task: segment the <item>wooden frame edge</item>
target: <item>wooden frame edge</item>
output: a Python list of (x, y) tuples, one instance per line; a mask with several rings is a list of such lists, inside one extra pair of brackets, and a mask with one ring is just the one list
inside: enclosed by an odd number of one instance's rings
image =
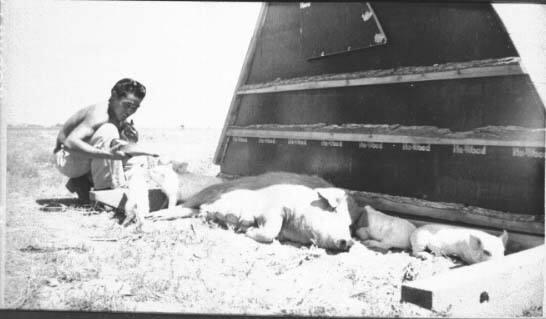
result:
[(227, 148), (228, 140), (226, 133), (229, 126), (234, 123), (236, 112), (237, 112), (238, 96), (237, 92), (246, 80), (247, 79), (250, 67), (250, 61), (252, 60), (256, 50), (256, 46), (257, 38), (261, 33), (267, 13), (267, 11), (269, 4), (264, 2), (261, 8), (257, 19), (255, 28), (248, 47), (241, 70), (224, 123), (213, 159), (214, 164), (221, 165)]
[(542, 305), (544, 292), (544, 258), (545, 246), (541, 245), (523, 251), (508, 255), (500, 259), (480, 263), (456, 269), (427, 278), (404, 283), (401, 288), (401, 302), (409, 302), (434, 311), (446, 311), (455, 316), (519, 316), (526, 308), (536, 305)]

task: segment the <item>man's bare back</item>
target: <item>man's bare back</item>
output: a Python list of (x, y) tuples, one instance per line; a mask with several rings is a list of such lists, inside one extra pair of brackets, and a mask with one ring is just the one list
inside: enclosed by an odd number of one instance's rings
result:
[[(112, 171), (112, 167), (121, 165), (114, 163), (120, 160), (126, 160), (130, 157), (120, 149), (124, 144), (114, 142), (119, 141), (121, 136), (131, 141), (138, 139), (138, 134), (131, 125), (127, 125), (127, 119), (137, 111), (145, 94), (145, 86), (131, 79), (122, 79), (115, 84), (111, 91), (111, 96), (107, 102), (95, 104), (82, 108), (68, 118), (58, 134), (54, 151), (57, 158), (57, 166), (62, 173), (74, 180), (78, 178), (92, 180), (94, 182), (98, 181), (101, 187), (106, 188), (116, 187), (124, 182), (112, 181), (123, 174), (123, 170), (117, 173)], [(71, 180), (66, 186), (71, 190)], [(124, 126), (123, 134), (120, 134)]]
[[(94, 133), (101, 125), (109, 122), (108, 109), (108, 103), (106, 102), (88, 106), (78, 111), (68, 119), (60, 130), (57, 137), (56, 144), (54, 152), (58, 151), (61, 147), (62, 144), (69, 148), (70, 142), (67, 143), (67, 137), (76, 129), (85, 131), (89, 131), (90, 128)], [(90, 139), (91, 135), (82, 138), (82, 140), (88, 143)], [(77, 130), (76, 131), (75, 135), (79, 135)]]
[(62, 145), (72, 151), (86, 156), (90, 158), (100, 158), (116, 160), (122, 160), (128, 158), (123, 152), (115, 150), (109, 151), (98, 149), (89, 144), (89, 141), (93, 135), (103, 124), (110, 123), (116, 126), (119, 131), (123, 122), (138, 109), (141, 99), (129, 93), (127, 96), (116, 99), (114, 102), (112, 97), (109, 102), (95, 104), (84, 108), (78, 111), (67, 120), (61, 129), (57, 137), (57, 141), (55, 151), (59, 150)]

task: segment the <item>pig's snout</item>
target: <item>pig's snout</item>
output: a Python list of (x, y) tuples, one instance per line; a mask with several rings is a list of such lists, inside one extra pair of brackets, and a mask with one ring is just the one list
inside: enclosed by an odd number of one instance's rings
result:
[(352, 247), (354, 243), (352, 239), (347, 240), (343, 239), (341, 239), (337, 241), (337, 248), (340, 250), (347, 251)]

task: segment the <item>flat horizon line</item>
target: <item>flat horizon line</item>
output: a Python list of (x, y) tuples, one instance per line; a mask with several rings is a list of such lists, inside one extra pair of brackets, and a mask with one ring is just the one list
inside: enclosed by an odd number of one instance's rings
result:
[[(191, 126), (193, 125), (173, 126), (170, 125), (166, 126), (139, 126), (138, 129), (222, 129), (222, 126)], [(60, 124), (56, 124), (48, 125), (44, 124), (26, 123), (8, 123), (6, 128), (29, 128), (44, 129), (59, 128), (63, 126)]]

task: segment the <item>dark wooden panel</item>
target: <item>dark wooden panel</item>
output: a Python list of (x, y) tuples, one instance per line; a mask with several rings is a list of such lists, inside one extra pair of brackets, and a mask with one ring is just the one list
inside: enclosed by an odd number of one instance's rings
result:
[(238, 175), (252, 175), (270, 171), (290, 171), (305, 174), (316, 174), (340, 187), (356, 190), (416, 198), (434, 201), (458, 203), (521, 214), (544, 214), (544, 160), (540, 159), (513, 157), (511, 153), (512, 149), (504, 147), (487, 147), (487, 155), (454, 154), (451, 146), (433, 145), (430, 152), (404, 151), (401, 144), (383, 144), (383, 150), (359, 149), (356, 143), (345, 142), (341, 148), (321, 146), (319, 141), (307, 141), (308, 146), (288, 145), (280, 140), (275, 144), (259, 144), (256, 138), (248, 138), (248, 143), (233, 143), (222, 169), (222, 173)]
[[(487, 147), (487, 155), (454, 154), (451, 146), (434, 145), (430, 152), (401, 151), (400, 144), (385, 144), (383, 151), (359, 149), (354, 145), (341, 148), (320, 146), (320, 141), (310, 142), (305, 146), (281, 144), (261, 144), (253, 137), (245, 143), (230, 143), (221, 169), (224, 174), (251, 175), (273, 170), (280, 170), (319, 175), (341, 187), (429, 200), (458, 203), (515, 213), (544, 215), (544, 160), (513, 156), (509, 147)], [(270, 3), (262, 32), (256, 44), (256, 51), (250, 63), (249, 75), (244, 85), (298, 77), (428, 65), (519, 56), (497, 15), (488, 3), (421, 3), (379, 2), (371, 3), (389, 41), (386, 45), (310, 60), (303, 53), (300, 34), (301, 20), (299, 3)], [(255, 124), (309, 124), (316, 123), (337, 124), (352, 123), (418, 125), (429, 125), (461, 132), (485, 126), (521, 126), (531, 128), (545, 127), (544, 106), (527, 75), (506, 76), (406, 83), (244, 95), (239, 97), (235, 125), (243, 126)], [(332, 20), (333, 28), (348, 32), (354, 28)]]
[(341, 88), (273, 93), (240, 96), (241, 102), (235, 125), (265, 124), (269, 123), (282, 124), (296, 124), (325, 123), (329, 124), (358, 123), (415, 125), (429, 125), (447, 128), (456, 131), (468, 130), (489, 125), (501, 126), (512, 125), (537, 128), (544, 127), (544, 107), (527, 74), (513, 76), (452, 80)]
[[(433, 65), (438, 63), (455, 62), (512, 56), (518, 55), (502, 24), (489, 3), (456, 3), (442, 4), (436, 3), (370, 2), (380, 22), (388, 39), (388, 44), (309, 61), (303, 52), (300, 34), (301, 19), (299, 3), (271, 3), (262, 34), (257, 43), (256, 54), (251, 64), (250, 73), (246, 84), (266, 82), (279, 78), (283, 79), (295, 77), (334, 73), (351, 72), (374, 69), (384, 69), (403, 66)], [(351, 28), (359, 28), (359, 22), (355, 21), (355, 25), (348, 25), (334, 19), (320, 23), (329, 23), (335, 32), (350, 32)], [(336, 11), (353, 4), (335, 3)]]
[(248, 147), (247, 143), (235, 142), (230, 138), (227, 146), (225, 158), (224, 162), (222, 164), (222, 172), (228, 172), (235, 175), (250, 175), (249, 173), (250, 171), (248, 165), (252, 159), (251, 156), (253, 156)]
[[(303, 56), (307, 58), (316, 58), (363, 49), (385, 44), (387, 40), (376, 17), (374, 17), (373, 10), (367, 3), (353, 3), (344, 3), (333, 7), (330, 3), (304, 3), (300, 4), (301, 26), (301, 36)], [(346, 32), (349, 28), (352, 32)]]
[(528, 214), (529, 213), (544, 212), (544, 159), (521, 157), (513, 157), (511, 148), (493, 147), (487, 147), (487, 155), (467, 155), (453, 154), (450, 147), (444, 145), (438, 153), (437, 169), (438, 173), (436, 177), (435, 188), (431, 196), (439, 201), (447, 201), (454, 198), (461, 198), (458, 202), (471, 205), (478, 203), (485, 203), (488, 208)]

